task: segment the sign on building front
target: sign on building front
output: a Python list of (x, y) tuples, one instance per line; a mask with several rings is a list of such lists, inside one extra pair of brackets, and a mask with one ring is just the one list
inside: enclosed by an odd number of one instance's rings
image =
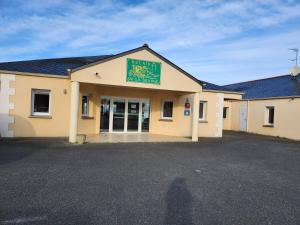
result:
[(126, 81), (153, 84), (160, 84), (161, 67), (161, 63), (149, 61), (127, 58), (127, 72)]

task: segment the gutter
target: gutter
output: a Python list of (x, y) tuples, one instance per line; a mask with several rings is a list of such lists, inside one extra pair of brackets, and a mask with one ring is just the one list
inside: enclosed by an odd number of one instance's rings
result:
[(242, 95), (246, 93), (242, 92), (238, 92), (230, 91), (216, 90), (204, 89), (201, 91), (206, 92), (221, 93), (235, 94), (239, 94)]
[(40, 73), (36, 73), (24, 72), (14, 71), (0, 70), (0, 73), (8, 74), (23, 75), (28, 76), (32, 76), (45, 77), (54, 78), (69, 79), (70, 77), (70, 75), (65, 76), (63, 75), (46, 74)]
[(289, 99), (300, 98), (299, 94), (298, 96), (290, 96), (274, 97), (259, 98), (247, 99), (242, 99), (240, 100), (248, 101), (263, 100), (270, 100), (275, 99), (273, 100), (280, 99)]

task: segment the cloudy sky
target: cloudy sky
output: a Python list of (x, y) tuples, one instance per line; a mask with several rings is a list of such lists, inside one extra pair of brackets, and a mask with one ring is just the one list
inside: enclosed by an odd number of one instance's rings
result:
[(283, 74), (287, 74), (293, 63), (287, 60), (295, 56), (287, 48), (300, 47), (300, 1), (286, 0), (251, 0), (244, 1), (192, 0), (184, 1), (180, 0), (126, 1), (114, 1), (88, 0), (84, 1), (62, 0), (0, 0), (0, 62), (44, 58), (113, 54), (140, 46), (144, 43), (148, 43), (150, 47), (198, 78), (218, 84), (224, 84)]

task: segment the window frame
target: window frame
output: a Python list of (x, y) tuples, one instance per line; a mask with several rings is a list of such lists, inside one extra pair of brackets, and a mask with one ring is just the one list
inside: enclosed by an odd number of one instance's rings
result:
[[(51, 90), (47, 89), (31, 89), (31, 115), (34, 116), (50, 116), (51, 114)], [(35, 99), (35, 95), (37, 95), (38, 94), (42, 94), (46, 95), (46, 93), (49, 97), (49, 99), (48, 112), (34, 112)]]
[[(161, 105), (161, 119), (166, 120), (171, 120), (173, 119), (173, 115), (174, 109), (173, 111), (174, 105), (174, 101), (171, 99), (163, 99)], [(172, 116), (170, 117), (165, 117), (164, 114), (164, 104), (167, 102), (172, 102), (172, 114), (171, 112)]]
[[(89, 115), (89, 110), (90, 104), (89, 103), (90, 99), (90, 95), (88, 94), (83, 94), (81, 98), (81, 115), (84, 117), (89, 117), (90, 113)], [(83, 112), (83, 97), (87, 97), (87, 112), (85, 115)]]
[[(265, 109), (265, 116), (264, 125), (267, 126), (274, 126), (275, 122), (275, 106), (266, 106)], [(270, 121), (270, 110), (273, 109), (273, 123), (268, 122)]]
[[(201, 100), (199, 103), (199, 116), (198, 120), (201, 121), (207, 121), (207, 110), (208, 106), (207, 108), (208, 101)], [(200, 118), (200, 110), (201, 106), (200, 108), (201, 102), (203, 105), (203, 116), (204, 117)]]

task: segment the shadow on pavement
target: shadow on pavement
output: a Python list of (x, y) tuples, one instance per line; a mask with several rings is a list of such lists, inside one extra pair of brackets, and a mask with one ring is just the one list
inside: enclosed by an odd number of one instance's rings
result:
[(174, 179), (169, 188), (167, 192), (166, 198), (166, 202), (167, 206), (165, 218), (165, 225), (193, 225), (192, 218), (192, 196), (186, 184), (185, 178), (184, 178), (179, 177)]

